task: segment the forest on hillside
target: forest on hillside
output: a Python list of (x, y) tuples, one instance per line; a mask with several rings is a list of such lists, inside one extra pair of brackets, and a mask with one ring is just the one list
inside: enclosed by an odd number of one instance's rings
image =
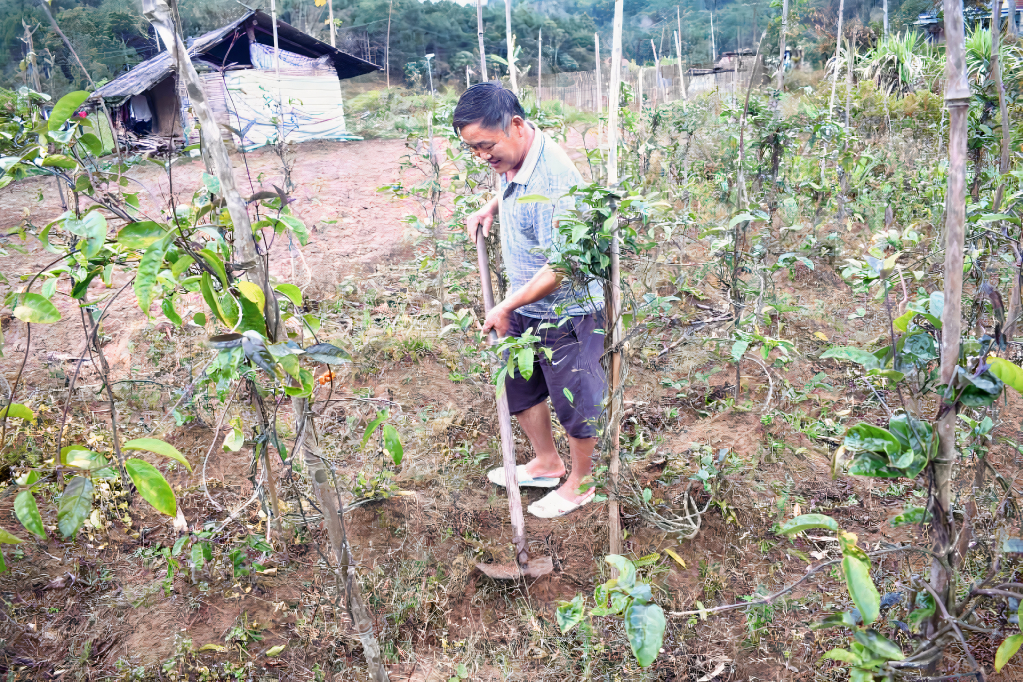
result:
[[(479, 61), (475, 6), (413, 0), (334, 0), (335, 21), (340, 22), (339, 31), (366, 31), (376, 59), (382, 64), (387, 50), (388, 17), (390, 21), (389, 63), (393, 80), (415, 79), (425, 69), (424, 54), (437, 54), (434, 67), (438, 81), (462, 82), (467, 64), (472, 67)], [(780, 4), (776, 2), (742, 2), (738, 0), (645, 0), (630, 2), (625, 12), (623, 47), (625, 58), (641, 64), (654, 62), (652, 40), (661, 55), (673, 56), (673, 32), (680, 22), (683, 60), (690, 66), (708, 65), (711, 60), (711, 13), (714, 17), (714, 45), (719, 55), (726, 50), (749, 49), (755, 51), (764, 36), (763, 52), (773, 56), (779, 29)], [(541, 34), (544, 72), (591, 70), (594, 64), (594, 33), (600, 34), (607, 60), (611, 36), (612, 0), (521, 1), (514, 4), (512, 21), (517, 43), (519, 68), (535, 74)], [(97, 84), (115, 77), (158, 51), (154, 33), (135, 0), (128, 3), (112, 0), (54, 0), (51, 10)], [(57, 96), (86, 85), (81, 70), (35, 0), (0, 0), (0, 86), (24, 85), (23, 61), (32, 41), (48, 92)], [(796, 31), (788, 38), (790, 45), (801, 45), (810, 63), (820, 66), (834, 50), (832, 19), (838, 11), (839, 0), (800, 0), (791, 4)], [(185, 0), (178, 5), (183, 33), (190, 38), (219, 27), (240, 16), (247, 5), (269, 11), (268, 3), (248, 5), (220, 0)], [(276, 5), (283, 20), (327, 42), (327, 6), (312, 0), (284, 0)], [(881, 34), (881, 0), (846, 4), (847, 20), (863, 27), (861, 43), (876, 40)], [(497, 0), (484, 6), (485, 47), (491, 56), (505, 53), (505, 7)], [(897, 32), (914, 23), (919, 13), (933, 9), (933, 0), (890, 0), (890, 30)], [(500, 74), (507, 69), (497, 60), (489, 67)]]

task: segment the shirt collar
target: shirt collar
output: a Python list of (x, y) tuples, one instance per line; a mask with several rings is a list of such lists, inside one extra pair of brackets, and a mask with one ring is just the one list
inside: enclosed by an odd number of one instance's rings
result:
[(543, 139), (544, 135), (532, 122), (526, 122), (534, 131), (534, 138), (521, 167), (516, 174), (512, 183), (523, 185), (528, 183), (535, 168), (538, 162), (544, 143)]

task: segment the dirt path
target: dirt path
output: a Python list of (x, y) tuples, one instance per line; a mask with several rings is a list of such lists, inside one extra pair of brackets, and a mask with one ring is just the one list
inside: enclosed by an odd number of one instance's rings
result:
[[(299, 283), (309, 300), (330, 297), (344, 277), (355, 276), (406, 248), (403, 218), (416, 208), (411, 202), (402, 202), (377, 189), (400, 179), (400, 157), (406, 152), (402, 140), (373, 140), (361, 142), (315, 142), (297, 146), (292, 180), (295, 184), (293, 209), (311, 232), (308, 246), (276, 248), (272, 251), (271, 274)], [(41, 227), (59, 216), (63, 210), (52, 178), (30, 178), (0, 191), (0, 229), (4, 235), (24, 223)], [(54, 298), (64, 317), (54, 325), (34, 325), (27, 369), (29, 378), (40, 371), (43, 363), (71, 359), (81, 350), (81, 325), (77, 310), (69, 298), (58, 293)], [(104, 332), (118, 341), (110, 352), (115, 371), (130, 364), (129, 340), (136, 331), (147, 323), (131, 291), (125, 291), (112, 305), (104, 320)], [(241, 192), (268, 190), (284, 185), (280, 160), (270, 149), (262, 149), (244, 156), (235, 155), (235, 170)], [(0, 246), (0, 270), (13, 284), (26, 275), (31, 276), (56, 258), (31, 236), (24, 243), (15, 238)], [(131, 170), (128, 191), (139, 191), (140, 208), (153, 218), (171, 204), (171, 187), (164, 169), (154, 164), (143, 164)], [(176, 203), (187, 203), (202, 184), (203, 165), (200, 159), (178, 161), (173, 168), (173, 193)], [(13, 376), (26, 346), (25, 327), (5, 316), (1, 321), (6, 343), (0, 373)], [(109, 292), (97, 278), (89, 294), (94, 301)], [(113, 291), (129, 283), (126, 273), (114, 272)], [(184, 303), (199, 306), (198, 299)]]

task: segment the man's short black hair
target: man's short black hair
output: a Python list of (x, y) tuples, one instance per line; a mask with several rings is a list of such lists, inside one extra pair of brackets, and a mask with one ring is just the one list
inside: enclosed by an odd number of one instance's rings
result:
[(500, 129), (506, 131), (516, 115), (526, 120), (526, 114), (517, 97), (512, 91), (505, 88), (498, 82), (482, 82), (469, 87), (460, 97), (453, 115), (453, 128), (458, 135), (461, 129), (472, 124), (478, 124), (487, 129)]

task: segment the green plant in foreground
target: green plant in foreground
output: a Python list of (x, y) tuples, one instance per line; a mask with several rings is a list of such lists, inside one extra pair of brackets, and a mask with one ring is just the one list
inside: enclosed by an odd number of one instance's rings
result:
[(633, 652), (640, 667), (647, 667), (656, 659), (662, 644), (666, 622), (662, 608), (653, 602), (653, 596), (650, 584), (637, 579), (636, 563), (618, 555), (607, 555), (605, 561), (619, 571), (619, 576), (597, 586), (594, 592), (595, 606), (587, 610), (584, 596), (580, 593), (570, 602), (561, 602), (557, 610), (557, 621), (562, 632), (567, 633), (580, 624), (584, 634), (584, 647), (586, 651), (586, 676), (588, 677), (591, 663), (589, 654), (592, 629), (590, 618), (594, 617), (621, 616)]
[(806, 514), (792, 519), (781, 526), (780, 533), (791, 536), (800, 532), (813, 529), (826, 529), (834, 531), (837, 535), (842, 553), (841, 573), (851, 597), (859, 613), (859, 619), (852, 611), (830, 616), (814, 627), (845, 626), (853, 631), (853, 639), (848, 648), (835, 648), (826, 653), (821, 659), (835, 660), (850, 664), (850, 681), (855, 682), (869, 682), (876, 679), (887, 679), (887, 673), (881, 671), (889, 661), (899, 661), (905, 658), (900, 647), (870, 627), (880, 616), (881, 597), (870, 575), (870, 561), (868, 556), (857, 544), (857, 535), (841, 530), (836, 521), (830, 517), (820, 514)]

